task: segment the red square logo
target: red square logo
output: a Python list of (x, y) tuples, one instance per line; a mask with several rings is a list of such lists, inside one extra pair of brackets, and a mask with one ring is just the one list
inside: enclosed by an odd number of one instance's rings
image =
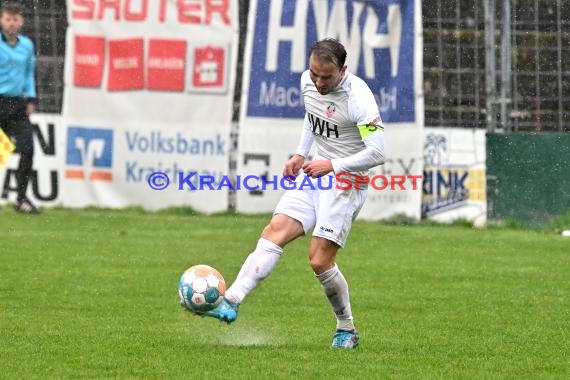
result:
[(169, 40), (151, 39), (149, 42), (149, 48), (147, 66), (147, 88), (151, 90), (176, 91), (182, 92), (184, 88), (186, 50), (187, 42), (180, 40)]
[(127, 40), (118, 40), (110, 41), (109, 46), (109, 67), (108, 84), (107, 86), (109, 91), (136, 90), (144, 88), (144, 69), (143, 61), (144, 39), (129, 39)]
[(76, 87), (100, 87), (102, 82), (103, 67), (105, 50), (105, 39), (102, 37), (86, 36), (75, 36), (74, 72), (74, 77), (73, 82)]
[(225, 50), (222, 48), (207, 46), (208, 47), (196, 48), (194, 58), (193, 87), (223, 87), (225, 78), (224, 76), (225, 70)]

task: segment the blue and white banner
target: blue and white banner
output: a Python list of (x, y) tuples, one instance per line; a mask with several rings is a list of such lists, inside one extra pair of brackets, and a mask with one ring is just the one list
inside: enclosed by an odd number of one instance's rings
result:
[(415, 102), (413, 89), (414, 69), (413, 65), (414, 51), (414, 15), (413, 2), (389, 0), (385, 1), (290, 1), (273, 0), (258, 2), (253, 30), (250, 73), (249, 90), (246, 112), (247, 117), (271, 117), (302, 118), (304, 114), (299, 92), (300, 74), (307, 69), (308, 51), (314, 42), (325, 37), (336, 37), (347, 47), (349, 70), (362, 78), (367, 82), (377, 99), (384, 121), (390, 123), (415, 121)]
[(485, 130), (477, 129), (447, 128), (425, 128), (423, 192), (422, 205), (422, 217), (440, 222), (451, 222), (458, 219), (470, 220), (477, 226), (482, 226), (486, 224), (487, 205), (486, 188), (486, 149)]
[[(237, 1), (225, 0), (189, 2), (177, 1), (83, 1), (67, 0), (69, 26), (67, 35), (63, 115), (65, 150), (64, 172), (62, 178), (63, 202), (65, 206), (80, 207), (91, 205), (109, 207), (139, 205), (152, 210), (172, 206), (188, 205), (202, 212), (226, 211), (228, 206), (228, 188), (212, 191), (179, 190), (179, 172), (221, 176), (228, 174), (228, 167), (239, 27)], [(163, 172), (161, 179), (155, 179), (154, 184), (168, 184), (162, 191), (154, 190), (150, 187), (151, 173)]]
[[(284, 163), (295, 150), (301, 130), (304, 111), (299, 87), (301, 74), (308, 68), (308, 52), (313, 43), (327, 37), (335, 38), (345, 45), (348, 54), (347, 61), (348, 69), (366, 81), (376, 98), (386, 131), (387, 161), (385, 165), (374, 169), (373, 174), (396, 176), (421, 175), (423, 166), (423, 125), (421, 15), (421, 2), (417, 0), (300, 0), (294, 1), (268, 0), (264, 1), (251, 1), (244, 69), (243, 93), (240, 120), (238, 170), (239, 174), (280, 175)], [(391, 190), (370, 190), (368, 200), (360, 215), (362, 219), (381, 219), (400, 214), (419, 219), (421, 206), (421, 189), (406, 189), (390, 186)], [(238, 192), (237, 209), (244, 212), (272, 211), (283, 190), (254, 192)]]

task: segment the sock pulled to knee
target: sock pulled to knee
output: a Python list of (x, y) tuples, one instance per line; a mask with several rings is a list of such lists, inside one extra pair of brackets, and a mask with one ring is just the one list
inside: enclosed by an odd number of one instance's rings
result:
[(324, 292), (327, 297), (337, 319), (337, 329), (346, 330), (354, 330), (354, 326), (352, 313), (350, 303), (348, 284), (345, 278), (340, 271), (337, 265), (335, 263), (334, 267), (322, 273), (315, 275), (321, 283)]
[(276, 265), (283, 251), (281, 247), (274, 243), (264, 238), (260, 238), (254, 251), (247, 257), (240, 270), (236, 279), (231, 286), (226, 292), (225, 296), (231, 303), (241, 303), (246, 296), (265, 278), (270, 274)]

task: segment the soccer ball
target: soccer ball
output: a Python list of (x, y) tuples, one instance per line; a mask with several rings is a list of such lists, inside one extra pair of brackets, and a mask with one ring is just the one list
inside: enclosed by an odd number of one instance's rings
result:
[(178, 286), (178, 291), (182, 305), (192, 311), (199, 312), (205, 312), (214, 309), (222, 300), (224, 296), (226, 288), (225, 280), (217, 270), (207, 265), (200, 264), (188, 268), (181, 276)]

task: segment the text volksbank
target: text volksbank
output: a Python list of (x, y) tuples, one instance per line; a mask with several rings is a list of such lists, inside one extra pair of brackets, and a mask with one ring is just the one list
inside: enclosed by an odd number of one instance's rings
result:
[(216, 156), (225, 155), (226, 151), (225, 142), (221, 135), (217, 134), (212, 138), (188, 138), (177, 132), (175, 136), (169, 135), (165, 135), (160, 131), (152, 131), (149, 133), (141, 133), (137, 131), (126, 131), (126, 137), (127, 147), (130, 152), (139, 152), (147, 154), (170, 154), (193, 155)]

